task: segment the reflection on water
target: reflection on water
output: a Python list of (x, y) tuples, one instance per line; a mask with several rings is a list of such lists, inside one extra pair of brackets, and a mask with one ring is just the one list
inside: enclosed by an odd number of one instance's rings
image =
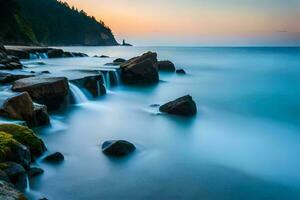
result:
[[(52, 126), (39, 130), (39, 134), (45, 141), (50, 152), (59, 151), (65, 155), (65, 161), (59, 165), (49, 165), (42, 162), (37, 163), (46, 171), (42, 176), (31, 179), (32, 198), (45, 197), (58, 200), (63, 199), (205, 199), (300, 199), (300, 163), (299, 159), (300, 133), (299, 119), (300, 113), (300, 49), (256, 48), (153, 48), (130, 47), (130, 51), (123, 47), (82, 47), (72, 48), (68, 47), (66, 50), (102, 55), (108, 55), (114, 58), (102, 60), (97, 58), (59, 59), (43, 61), (57, 67), (66, 63), (74, 68), (82, 68), (84, 63), (89, 67), (96, 67), (102, 63), (109, 62), (116, 57), (128, 58), (149, 50), (158, 52), (160, 59), (171, 59), (179, 68), (183, 68), (189, 73), (185, 77), (174, 74), (161, 74), (161, 82), (155, 86), (145, 87), (119, 86), (111, 89), (107, 95), (79, 106), (70, 107), (67, 112), (52, 116)], [(149, 105), (162, 103), (186, 94), (191, 94), (197, 103), (199, 112), (196, 117), (188, 119), (160, 114), (157, 107)], [(137, 149), (135, 153), (123, 159), (111, 159), (102, 154), (101, 145), (105, 140), (124, 139), (136, 144)]]

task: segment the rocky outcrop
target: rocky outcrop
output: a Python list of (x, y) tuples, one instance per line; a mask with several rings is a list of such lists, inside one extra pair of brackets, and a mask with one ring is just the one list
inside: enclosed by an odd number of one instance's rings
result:
[(11, 161), (19, 163), (26, 167), (28, 167), (31, 161), (31, 157), (30, 152), (27, 147), (18, 142), (17, 140), (13, 138), (13, 136), (5, 132), (1, 131), (0, 132), (0, 162)]
[(26, 188), (27, 184), (26, 177), (26, 172), (22, 165), (12, 162), (5, 162), (7, 163), (3, 163), (7, 166), (3, 170), (7, 175), (12, 183), (16, 186), (16, 188), (22, 191)]
[(52, 163), (56, 163), (60, 162), (64, 160), (64, 158), (63, 154), (59, 152), (55, 152), (55, 153), (49, 155), (44, 158), (44, 161), (47, 162)]
[(176, 72), (178, 74), (186, 74), (186, 73), (184, 69), (177, 69)]
[(9, 94), (8, 96), (4, 96), (0, 97), (0, 115), (10, 118), (18, 120), (22, 120), (26, 121), (27, 124), (32, 127), (35, 126), (41, 126), (49, 124), (50, 122), (47, 110), (47, 107), (45, 106), (34, 104), (30, 96), (27, 92), (22, 92), (24, 93), (14, 94)]
[(56, 110), (62, 108), (67, 102), (68, 98), (69, 87), (67, 78), (63, 77), (30, 77), (32, 78), (27, 78), (18, 80), (14, 82), (12, 89), (13, 91), (20, 92), (28, 92), (32, 99), (36, 102), (47, 106), (48, 110)]
[(197, 111), (196, 103), (195, 103), (190, 95), (186, 95), (175, 100), (167, 103), (161, 106), (160, 106), (159, 110), (162, 112), (175, 115), (188, 116), (196, 115)]
[(110, 156), (114, 156), (119, 157), (124, 156), (135, 151), (136, 148), (135, 147), (133, 144), (127, 141), (123, 140), (110, 140), (112, 141), (107, 141), (102, 144), (102, 149), (103, 153)]
[(0, 72), (0, 83), (5, 84), (11, 83), (17, 80), (30, 77), (32, 77), (35, 75), (25, 74), (18, 74), (6, 73)]
[(176, 69), (174, 64), (170, 61), (166, 60), (167, 61), (159, 61), (158, 64), (158, 68), (160, 71), (175, 72)]
[(63, 57), (64, 53), (65, 52), (61, 49), (51, 49), (47, 51), (48, 58), (59, 58)]
[(3, 200), (27, 200), (27, 198), (19, 191), (15, 189), (13, 185), (7, 182), (3, 181), (0, 180), (0, 199)]
[(13, 139), (26, 146), (30, 151), (32, 156), (40, 156), (46, 149), (46, 147), (43, 141), (39, 138), (36, 135), (32, 130), (27, 127), (19, 125), (13, 124), (0, 124), (0, 131), (4, 132), (12, 136)]
[(9, 56), (8, 57), (7, 52), (3, 46), (0, 46), (0, 70), (5, 70), (22, 69), (23, 67), (23, 66), (20, 62), (18, 58), (14, 56)]
[(136, 57), (135, 57), (125, 62), (121, 65), (121, 78), (124, 83), (131, 84), (150, 84), (157, 83), (159, 80), (158, 69), (157, 58), (157, 54), (152, 52), (148, 52), (140, 56)]

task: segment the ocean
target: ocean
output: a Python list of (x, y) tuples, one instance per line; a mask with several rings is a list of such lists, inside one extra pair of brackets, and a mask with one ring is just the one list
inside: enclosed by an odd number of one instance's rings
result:
[[(30, 191), (26, 194), (33, 199), (43, 197), (58, 200), (72, 199), (73, 200), (124, 199), (196, 200), (200, 199), (211, 200), (259, 200), (264, 199), (279, 200), (300, 199), (300, 48), (254, 48), (239, 47), (233, 48), (173, 47), (60, 47), (65, 50), (86, 53), (91, 56), (98, 55), (107, 55), (111, 58), (73, 58), (26, 60), (22, 61), (29, 70), (47, 70), (54, 74), (61, 75), (72, 69), (97, 69), (116, 58), (121, 57), (127, 59), (149, 51), (157, 52), (159, 60), (171, 60), (179, 68), (183, 68), (188, 74), (160, 73), (160, 84), (149, 86), (127, 86), (120, 83), (116, 87), (108, 86), (106, 96), (93, 99), (87, 95), (82, 103), (70, 106), (63, 112), (52, 113), (51, 117), (52, 123), (50, 127), (35, 129), (45, 142), (50, 152), (59, 151), (66, 155), (63, 164), (51, 165), (36, 161), (46, 172), (41, 176), (30, 179)], [(151, 104), (161, 104), (187, 94), (191, 95), (197, 104), (198, 110), (197, 116), (190, 118), (184, 118), (162, 114)], [(101, 150), (101, 145), (104, 141), (112, 139), (125, 139), (136, 145), (137, 151), (125, 158), (115, 159), (105, 156)], [(43, 62), (42, 66), (36, 62)]]

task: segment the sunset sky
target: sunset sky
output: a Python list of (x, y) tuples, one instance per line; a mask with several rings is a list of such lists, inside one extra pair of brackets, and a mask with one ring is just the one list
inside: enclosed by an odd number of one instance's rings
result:
[(202, 45), (206, 46), (229, 45), (300, 45), (300, 0), (153, 0), (149, 1), (143, 0), (66, 0), (70, 5), (85, 10), (88, 14), (104, 21), (112, 30), (119, 41), (124, 38), (130, 43), (137, 45)]

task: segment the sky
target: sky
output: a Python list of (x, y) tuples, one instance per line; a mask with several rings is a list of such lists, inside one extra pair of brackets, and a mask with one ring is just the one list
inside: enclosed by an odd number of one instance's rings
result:
[(105, 22), (111, 29), (119, 42), (123, 39), (135, 45), (148, 46), (164, 45), (171, 46), (177, 45), (184, 46), (300, 46), (300, 0), (150, 0), (64, 0), (70, 5), (84, 10), (90, 15)]

